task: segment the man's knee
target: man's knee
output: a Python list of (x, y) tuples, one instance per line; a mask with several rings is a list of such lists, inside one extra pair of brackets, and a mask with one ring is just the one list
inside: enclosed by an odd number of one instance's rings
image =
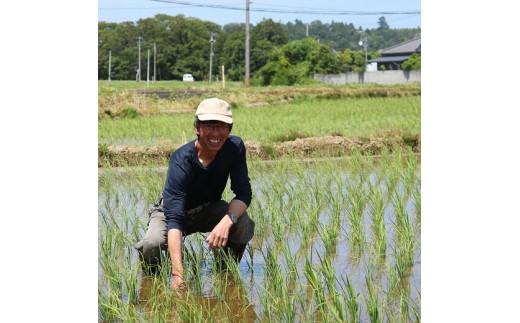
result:
[(151, 237), (149, 238), (145, 238), (137, 243), (135, 247), (138, 251), (140, 255), (140, 259), (148, 263), (157, 263), (161, 258), (161, 254), (162, 250), (168, 250), (163, 240), (158, 238)]
[(253, 238), (254, 234), (254, 229), (255, 225), (254, 221), (249, 218), (247, 212), (246, 212), (240, 216), (236, 224), (232, 228), (230, 234), (229, 240), (235, 244), (242, 245), (246, 244)]
[(135, 248), (139, 251), (141, 259), (147, 262), (156, 262), (160, 259), (161, 255), (161, 250), (167, 250), (166, 230), (167, 230), (165, 218), (163, 213), (155, 211), (151, 213), (150, 220), (147, 230), (143, 239), (136, 244)]

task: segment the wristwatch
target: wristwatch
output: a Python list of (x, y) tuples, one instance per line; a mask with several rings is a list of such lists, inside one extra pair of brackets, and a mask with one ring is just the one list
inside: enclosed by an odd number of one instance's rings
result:
[(233, 213), (229, 212), (225, 213), (229, 216), (233, 223), (233, 224), (237, 223), (238, 219)]

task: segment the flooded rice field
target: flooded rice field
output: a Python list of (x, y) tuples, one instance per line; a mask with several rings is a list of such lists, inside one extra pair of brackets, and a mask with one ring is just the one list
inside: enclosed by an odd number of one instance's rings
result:
[[(249, 162), (249, 168), (254, 197), (247, 214), (256, 222), (255, 235), (239, 264), (222, 273), (216, 270), (213, 251), (209, 251), (204, 241), (205, 234), (190, 235), (185, 239), (183, 256), (187, 289), (180, 294), (170, 289), (170, 269), (167, 261), (161, 272), (152, 276), (143, 274), (133, 245), (144, 235), (149, 209), (163, 188), (165, 172), (150, 168), (127, 168), (123, 172), (104, 168), (99, 174), (99, 251), (98, 308), (100, 321), (264, 322), (419, 322), (421, 309), (420, 186), (420, 163), (417, 156), (398, 151), (391, 154), (386, 152), (378, 159), (357, 154), (349, 157), (308, 162), (286, 159), (269, 163)], [(228, 188), (222, 198), (229, 201), (234, 196)]]

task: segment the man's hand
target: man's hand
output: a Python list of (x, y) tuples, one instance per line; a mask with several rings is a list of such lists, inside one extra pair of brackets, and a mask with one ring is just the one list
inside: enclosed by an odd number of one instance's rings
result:
[(221, 247), (225, 247), (227, 243), (230, 229), (233, 224), (227, 213), (218, 224), (214, 228), (205, 240), (208, 244), (209, 250), (215, 250)]
[(183, 279), (181, 275), (173, 273), (173, 280), (171, 285), (172, 289), (182, 291), (186, 288), (185, 287)]

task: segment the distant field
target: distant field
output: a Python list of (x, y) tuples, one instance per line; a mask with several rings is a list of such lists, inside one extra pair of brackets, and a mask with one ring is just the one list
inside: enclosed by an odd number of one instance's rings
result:
[[(323, 136), (328, 135), (357, 136), (373, 136), (391, 129), (397, 129), (413, 134), (420, 134), (420, 97), (403, 97), (401, 98), (369, 98), (334, 100), (330, 99), (320, 100), (316, 99), (298, 100), (285, 104), (278, 104), (253, 108), (237, 108), (233, 110), (235, 123), (232, 133), (239, 135), (245, 140), (252, 140), (267, 143), (283, 141), (283, 138)], [(166, 115), (158, 115), (146, 117), (103, 119), (99, 120), (99, 142), (112, 145), (140, 145), (151, 146), (165, 141), (175, 144), (179, 144), (194, 138), (193, 123), (194, 110), (189, 112)]]
[(98, 165), (103, 168), (109, 160), (112, 165), (125, 165), (156, 162), (163, 165), (175, 148), (195, 138), (193, 126), (194, 113), (201, 100), (211, 97), (219, 97), (229, 102), (233, 108), (235, 122), (232, 133), (241, 137), (246, 143), (249, 156), (265, 159), (277, 158), (283, 155), (298, 155), (303, 157), (340, 156), (359, 149), (369, 154), (380, 154), (383, 147), (392, 150), (393, 146), (406, 147), (415, 152), (420, 152), (421, 98), (421, 83), (394, 85), (361, 84), (338, 86), (316, 83), (305, 86), (252, 87), (246, 89), (242, 83), (232, 83), (224, 89), (216, 82), (212, 83), (171, 81), (151, 83), (146, 88), (146, 82), (99, 82), (98, 111)]

